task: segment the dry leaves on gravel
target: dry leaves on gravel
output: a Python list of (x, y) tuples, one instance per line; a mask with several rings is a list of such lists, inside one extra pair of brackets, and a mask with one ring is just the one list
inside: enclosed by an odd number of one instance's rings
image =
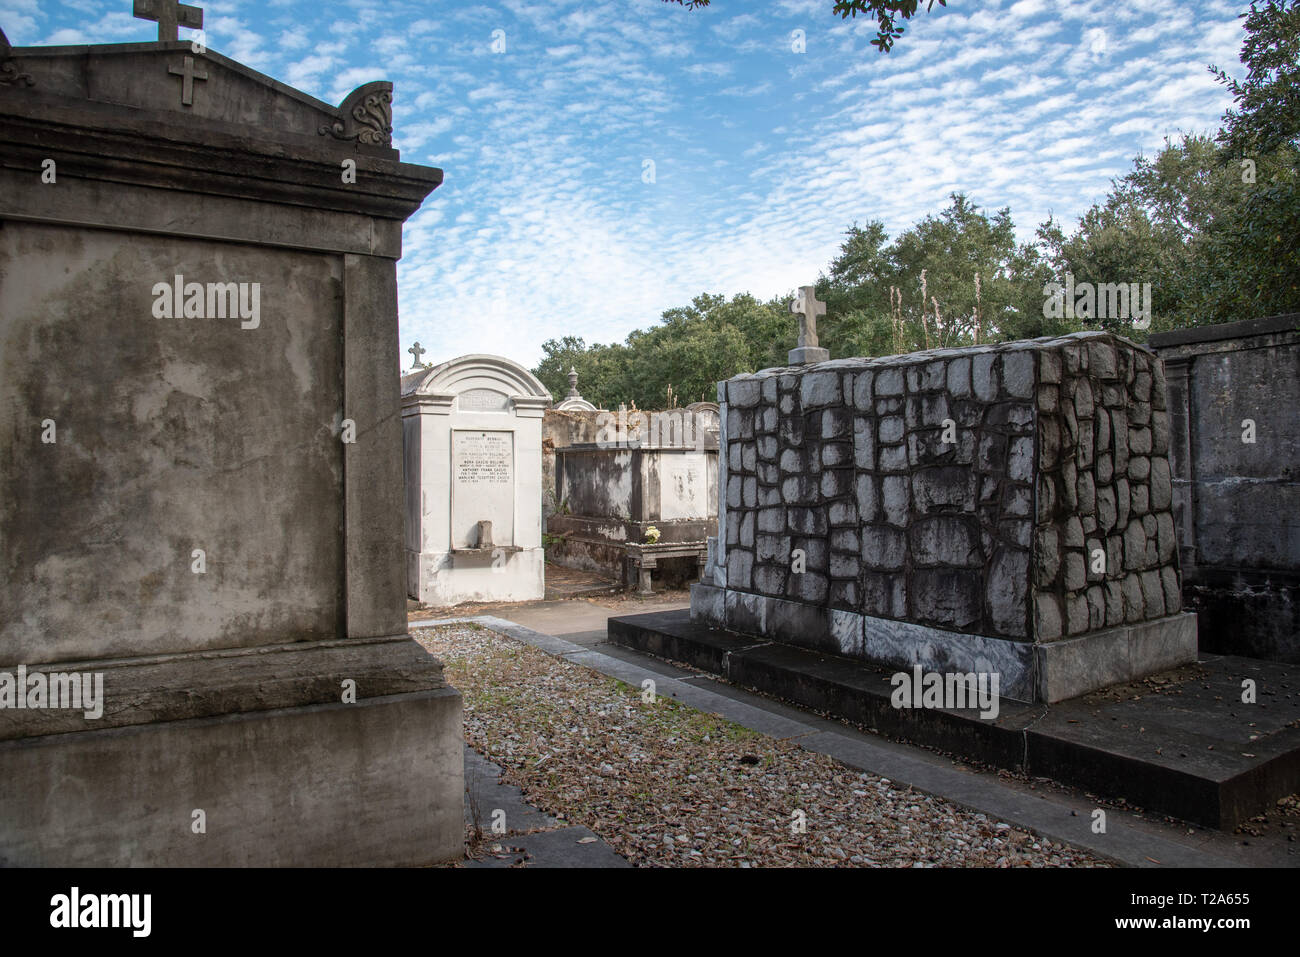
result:
[(585, 824), (634, 864), (654, 866), (1105, 866), (1105, 862), (1077, 848), (1042, 840), (1032, 833), (845, 766), (828, 757), (767, 736), (659, 695), (651, 705), (637, 689), (475, 625), (453, 625), (419, 631), (421, 644), (445, 662), (448, 681), (464, 695), (466, 740), (504, 770), (503, 779), (522, 788), (531, 805), (568, 822)]

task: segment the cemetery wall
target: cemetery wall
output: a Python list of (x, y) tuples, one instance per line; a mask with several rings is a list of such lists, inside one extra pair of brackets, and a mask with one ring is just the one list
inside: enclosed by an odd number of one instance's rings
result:
[(1184, 596), (1201, 618), (1202, 646), (1209, 651), (1300, 663), (1300, 417), (1300, 313), (1227, 324), (1197, 327), (1154, 335), (1150, 342), (1164, 361), (1168, 375), (1167, 396), (1171, 415), (1175, 506), (1181, 546)]
[(563, 410), (552, 408), (546, 410), (543, 419), (543, 459), (544, 519), (548, 520), (557, 511), (564, 511), (564, 504), (556, 500), (556, 450), (575, 445), (595, 443), (600, 428), (596, 419), (603, 413), (599, 410)]

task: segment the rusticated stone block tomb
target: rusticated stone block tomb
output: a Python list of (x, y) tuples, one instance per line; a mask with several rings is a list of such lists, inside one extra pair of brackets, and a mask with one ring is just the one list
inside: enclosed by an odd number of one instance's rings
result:
[(720, 474), (720, 523), (708, 574), (693, 594), (692, 617), (737, 630), (898, 667), (999, 672), (1003, 695), (1024, 700), (1055, 700), (1195, 659), (1195, 616), (1181, 613), (1178, 553), (1172, 512), (1168, 419), (1161, 362), (1148, 350), (1107, 333), (1082, 333), (1067, 337), (870, 359), (842, 359), (736, 377), (718, 386), (724, 421)]

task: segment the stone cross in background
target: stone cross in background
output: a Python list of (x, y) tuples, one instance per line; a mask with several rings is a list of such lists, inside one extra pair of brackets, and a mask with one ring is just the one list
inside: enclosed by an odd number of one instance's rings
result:
[(425, 364), (421, 361), (421, 357), (427, 350), (423, 349), (417, 340), (411, 348), (407, 350), (409, 354), (412, 354), (414, 358), (412, 369), (417, 369), (426, 368)]
[(178, 41), (178, 27), (183, 26), (190, 29), (201, 30), (203, 26), (203, 10), (198, 7), (181, 3), (177, 0), (133, 0), (133, 17), (158, 22), (158, 42)]
[(790, 308), (791, 312), (800, 315), (800, 330), (797, 348), (789, 353), (789, 364), (796, 365), (825, 361), (829, 359), (829, 350), (819, 347), (816, 326), (817, 318), (826, 314), (826, 305), (816, 299), (815, 286), (805, 286), (800, 288), (798, 297), (792, 302)]

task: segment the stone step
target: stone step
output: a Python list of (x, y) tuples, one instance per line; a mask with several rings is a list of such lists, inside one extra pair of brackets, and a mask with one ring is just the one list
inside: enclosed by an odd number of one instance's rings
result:
[[(687, 609), (611, 618), (607, 629), (610, 642), (719, 674), (735, 684), (861, 724), (891, 738), (948, 752), (964, 758), (1042, 776), (1150, 811), (1217, 828), (1232, 829), (1282, 797), (1300, 790), (1300, 667), (1240, 657), (1206, 655), (1196, 664), (1052, 705), (1029, 705), (1001, 698), (996, 719), (983, 719), (974, 709), (895, 709), (891, 702), (891, 672), (836, 656), (691, 623)], [(1241, 704), (1243, 680), (1255, 681), (1257, 704)]]

